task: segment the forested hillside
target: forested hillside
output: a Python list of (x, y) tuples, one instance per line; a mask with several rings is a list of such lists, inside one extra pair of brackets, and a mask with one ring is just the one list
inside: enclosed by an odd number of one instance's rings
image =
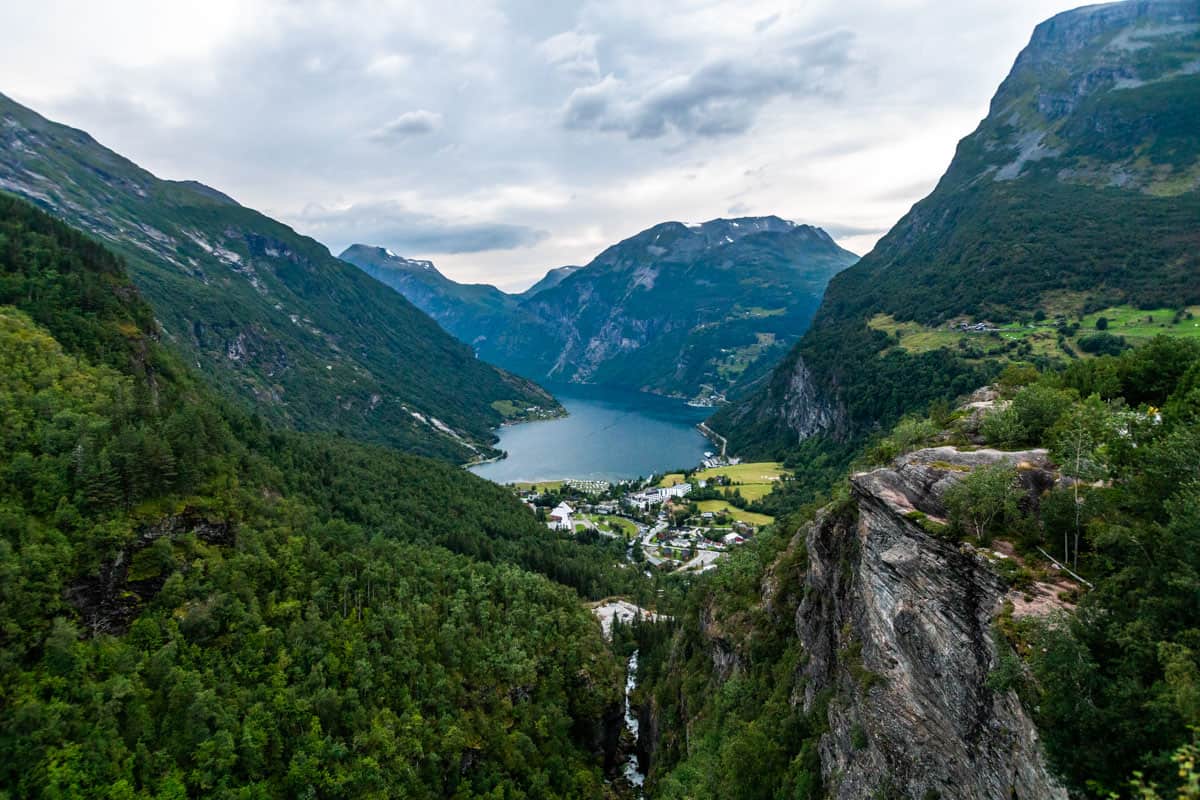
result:
[(393, 291), (332, 256), (324, 246), (200, 183), (163, 181), (95, 141), (84, 132), (55, 124), (0, 94), (0, 188), (18, 194), (105, 242), (125, 259), (132, 278), (162, 324), (164, 341), (222, 392), (240, 398), (267, 419), (303, 430), (333, 432), (461, 462), (492, 452), (493, 429), (508, 418), (497, 408), (556, 410), (558, 404), (536, 385), (479, 361), (469, 349)]
[(1040, 25), (994, 98), (987, 118), (960, 145), (948, 170), (932, 194), (916, 205), (864, 259), (832, 280), (809, 332), (755, 397), (725, 410), (712, 423), (740, 450), (780, 453), (815, 435), (843, 441), (892, 424), (903, 413), (971, 389), (1005, 360), (1066, 360), (1124, 345), (1095, 335), (1098, 320), (1143, 312), (1143, 322), (1167, 332), (1190, 335), (1200, 298), (1200, 142), (1200, 81), (1193, 68), (1200, 56), (1200, 11), (1194, 2), (1157, 0), (1091, 6), (1062, 14)]
[(573, 586), (590, 597), (631, 590), (634, 577), (613, 567), (622, 554), (599, 543), (548, 538), (544, 529), (508, 492), (449, 465), (327, 436), (279, 431), (224, 400), (159, 343), (158, 326), (116, 257), (93, 240), (19, 201), (0, 197), (0, 550), (0, 794), (6, 797), (604, 797), (601, 767), (612, 746), (607, 725), (619, 701), (619, 670)]

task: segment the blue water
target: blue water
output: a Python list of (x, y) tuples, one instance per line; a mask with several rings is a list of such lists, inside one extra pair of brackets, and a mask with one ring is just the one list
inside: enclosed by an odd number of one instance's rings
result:
[(587, 386), (547, 386), (568, 411), (568, 417), (509, 426), (500, 430), (498, 447), (508, 453), (508, 458), (471, 468), (476, 474), (499, 483), (552, 480), (570, 478), (614, 481), (696, 466), (705, 452), (716, 448), (694, 427), (711, 413), (711, 409), (691, 408), (685, 402), (647, 394)]

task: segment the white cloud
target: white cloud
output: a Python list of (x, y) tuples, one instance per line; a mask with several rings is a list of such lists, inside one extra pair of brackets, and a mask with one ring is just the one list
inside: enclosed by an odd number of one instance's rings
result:
[(600, 68), (596, 52), (597, 36), (593, 34), (583, 34), (576, 31), (566, 31), (548, 38), (539, 44), (538, 50), (549, 64), (560, 69), (569, 75), (577, 77), (594, 77), (599, 75)]
[(369, 138), (373, 141), (384, 144), (395, 144), (412, 137), (426, 135), (441, 129), (443, 119), (440, 113), (422, 109), (402, 113), (370, 134)]

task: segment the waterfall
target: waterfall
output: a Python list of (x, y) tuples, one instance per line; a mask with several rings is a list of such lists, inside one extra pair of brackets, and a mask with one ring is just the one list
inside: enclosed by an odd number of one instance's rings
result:
[[(636, 685), (639, 652), (635, 650), (628, 661), (624, 700), (624, 713), (625, 729), (629, 732), (635, 747), (637, 742), (639, 730), (639, 721), (632, 708), (630, 696)], [(643, 797), (642, 788), (645, 777), (639, 768), (635, 751), (627, 756), (623, 771), (626, 779), (635, 789), (635, 795), (639, 800)]]

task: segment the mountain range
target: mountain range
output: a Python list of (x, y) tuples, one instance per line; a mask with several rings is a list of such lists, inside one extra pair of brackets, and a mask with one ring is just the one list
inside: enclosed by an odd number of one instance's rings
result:
[(84, 132), (54, 123), (0, 94), (0, 189), (18, 194), (104, 241), (125, 259), (133, 279), (155, 311), (165, 338), (215, 383), (253, 404), (267, 419), (305, 430), (340, 431), (353, 437), (459, 461), (494, 454), (492, 429), (507, 420), (558, 412), (558, 403), (539, 386), (486, 364), (401, 296), (332, 256), (324, 246), (200, 183), (162, 180), (101, 145)]
[(430, 262), (409, 260), (380, 247), (353, 245), (339, 256), (399, 291), (487, 360), (533, 380), (603, 384), (690, 398), (715, 398), (734, 392), (762, 377), (806, 328), (831, 277), (857, 260), (855, 255), (839, 247), (824, 230), (772, 217), (717, 219), (701, 224), (661, 223), (606, 249), (584, 267), (558, 267), (524, 293), (510, 296), (491, 286), (458, 284), (441, 275)]
[(1200, 299), (1200, 20), (1200, 5), (1180, 0), (1151, 0), (1086, 7), (1058, 15), (1038, 26), (993, 99), (988, 116), (959, 145), (950, 166), (932, 193), (913, 207), (865, 258), (832, 280), (810, 330), (756, 393), (720, 411), (712, 424), (744, 452), (781, 454), (814, 437), (845, 441), (889, 424), (934, 400), (972, 391), (1007, 359), (1075, 359), (1096, 342), (1081, 339), (1082, 320), (1143, 310), (1169, 333)]

